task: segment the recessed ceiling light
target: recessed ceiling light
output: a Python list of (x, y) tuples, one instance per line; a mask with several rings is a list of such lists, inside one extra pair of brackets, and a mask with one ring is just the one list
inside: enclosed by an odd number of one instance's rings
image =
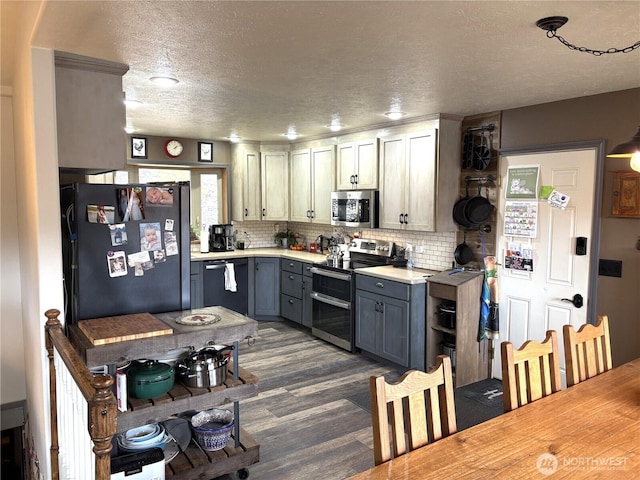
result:
[(389, 111), (391, 112), (386, 112), (385, 115), (386, 116), (391, 120), (397, 120), (403, 117), (405, 114), (404, 112), (396, 111)]
[(150, 78), (150, 81), (158, 85), (163, 86), (171, 86), (176, 84), (180, 82), (179, 81), (178, 79), (171, 77), (155, 76)]
[(237, 134), (233, 133), (231, 134), (230, 134), (228, 138), (230, 142), (235, 143), (239, 142), (242, 139)]
[(284, 134), (289, 140), (293, 140), (297, 139), (299, 135), (298, 134), (294, 125), (291, 126), (290, 125), (286, 134)]
[(332, 132), (336, 132), (339, 131), (344, 127), (341, 123), (340, 118), (338, 114), (333, 114), (332, 116), (331, 123), (326, 127), (329, 128)]

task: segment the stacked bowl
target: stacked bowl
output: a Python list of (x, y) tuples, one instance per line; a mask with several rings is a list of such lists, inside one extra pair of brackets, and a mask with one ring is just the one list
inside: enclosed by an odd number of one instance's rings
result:
[(118, 445), (121, 449), (128, 452), (132, 452), (154, 448), (164, 448), (173, 438), (166, 431), (162, 425), (155, 423), (145, 425), (128, 430), (118, 435), (117, 439)]

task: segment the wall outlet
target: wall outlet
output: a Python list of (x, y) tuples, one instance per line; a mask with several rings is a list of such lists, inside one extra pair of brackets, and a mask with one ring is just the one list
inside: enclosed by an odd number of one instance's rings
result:
[(415, 247), (415, 249), (416, 253), (423, 254), (424, 252), (424, 245), (419, 245)]

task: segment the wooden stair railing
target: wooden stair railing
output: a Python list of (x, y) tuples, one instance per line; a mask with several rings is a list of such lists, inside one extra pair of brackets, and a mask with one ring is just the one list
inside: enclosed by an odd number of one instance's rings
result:
[(56, 383), (56, 370), (54, 360), (54, 348), (58, 353), (59, 357), (64, 363), (88, 405), (88, 431), (94, 445), (93, 450), (95, 454), (95, 480), (110, 480), (110, 453), (112, 449), (112, 439), (116, 432), (117, 424), (117, 402), (111, 390), (114, 381), (110, 375), (92, 375), (86, 365), (78, 355), (66, 337), (62, 326), (59, 320), (60, 310), (51, 309), (44, 312), (47, 319), (45, 327), (45, 338), (49, 361), (50, 393), (51, 434), (52, 442), (50, 450), (52, 475), (52, 480), (59, 480), (60, 475), (59, 460), (59, 449)]

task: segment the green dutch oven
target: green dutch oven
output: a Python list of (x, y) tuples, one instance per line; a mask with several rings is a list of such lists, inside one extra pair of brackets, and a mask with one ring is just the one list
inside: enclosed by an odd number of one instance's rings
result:
[(127, 372), (127, 383), (129, 395), (139, 399), (152, 399), (166, 394), (173, 387), (175, 375), (174, 369), (171, 365), (148, 359), (145, 363), (131, 366)]

